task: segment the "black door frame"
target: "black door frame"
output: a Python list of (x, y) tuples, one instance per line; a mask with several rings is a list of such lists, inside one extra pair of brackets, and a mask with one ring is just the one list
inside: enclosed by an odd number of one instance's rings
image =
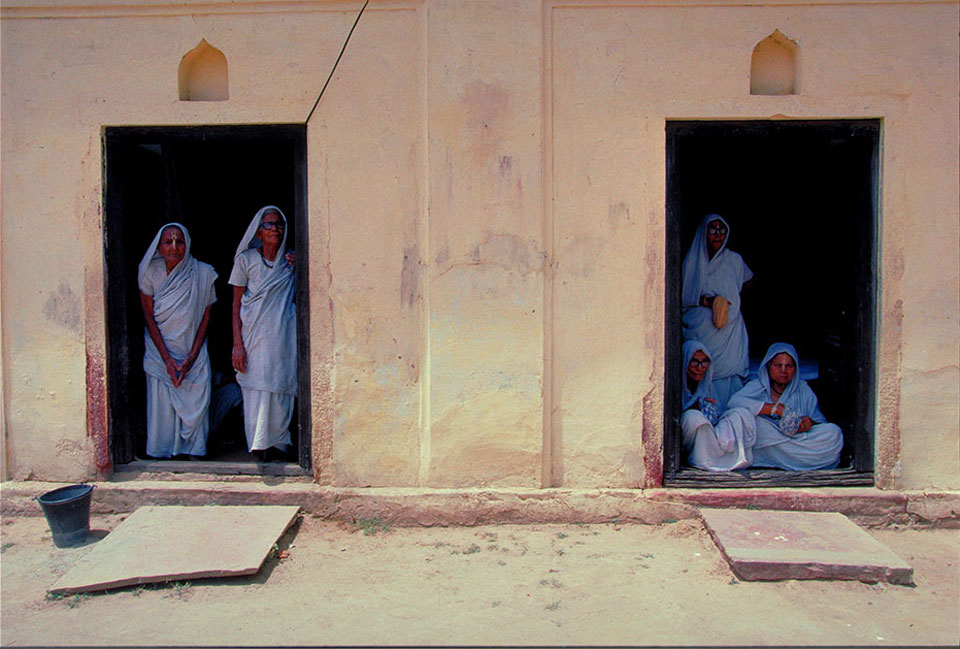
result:
[[(882, 135), (881, 120), (860, 119), (838, 120), (734, 120), (710, 121), (672, 120), (666, 121), (666, 208), (665, 249), (666, 283), (665, 314), (664, 463), (663, 482), (665, 486), (740, 487), (749, 486), (816, 486), (873, 485), (873, 476), (876, 379), (876, 327), (878, 296), (880, 146)], [(680, 389), (682, 357), (681, 304), (682, 220), (685, 216), (678, 195), (683, 168), (677, 156), (684, 138), (694, 138), (703, 133), (723, 133), (731, 138), (801, 131), (809, 129), (823, 138), (859, 138), (869, 150), (869, 186), (859, 188), (861, 205), (869, 206), (869, 214), (862, 215), (861, 232), (854, 254), (861, 260), (854, 293), (857, 297), (855, 330), (859, 333), (854, 354), (856, 361), (847, 376), (858, 396), (852, 406), (852, 461), (849, 467), (832, 470), (794, 472), (760, 469), (723, 473), (701, 471), (683, 466), (680, 424)]]
[[(307, 472), (312, 469), (309, 290), (308, 276), (309, 260), (306, 129), (305, 124), (268, 124), (260, 125), (146, 126), (111, 126), (102, 128), (103, 190), (104, 217), (103, 222), (105, 285), (108, 427), (111, 455), (115, 466), (134, 460), (134, 430), (142, 424), (138, 421), (140, 410), (127, 407), (131, 400), (145, 397), (136, 389), (136, 372), (140, 371), (140, 358), (131, 358), (131, 340), (142, 335), (142, 318), (131, 317), (130, 296), (136, 288), (129, 272), (130, 262), (143, 252), (128, 249), (134, 243), (125, 241), (123, 184), (128, 180), (124, 174), (125, 157), (134, 146), (157, 142), (221, 143), (242, 144), (246, 142), (286, 143), (291, 148), (293, 218), (299, 271), (296, 284), (298, 347), (298, 465)], [(175, 188), (166, 190), (166, 214), (177, 214), (176, 207), (170, 208), (178, 199)], [(192, 472), (204, 472), (204, 462), (190, 464)], [(217, 282), (226, 282), (222, 276)]]

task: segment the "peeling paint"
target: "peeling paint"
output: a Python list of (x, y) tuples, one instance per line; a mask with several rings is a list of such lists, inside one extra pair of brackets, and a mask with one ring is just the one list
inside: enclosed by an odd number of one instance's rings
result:
[(102, 353), (98, 354), (91, 353), (89, 349), (86, 356), (87, 402), (87, 434), (91, 439), (94, 449), (94, 460), (100, 475), (108, 474), (112, 468), (112, 461), (109, 444), (107, 418), (107, 402), (105, 382), (104, 357)]
[(663, 432), (662, 428), (663, 408), (663, 401), (662, 372), (659, 368), (661, 361), (657, 360), (652, 375), (659, 378), (653, 381), (653, 386), (642, 398), (642, 413), (641, 435), (643, 451), (644, 480), (643, 486), (647, 488), (661, 486), (663, 476)]

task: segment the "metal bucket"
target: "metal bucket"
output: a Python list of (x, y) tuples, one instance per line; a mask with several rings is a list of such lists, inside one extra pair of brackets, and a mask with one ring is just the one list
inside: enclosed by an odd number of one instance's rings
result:
[(86, 540), (89, 533), (89, 520), (92, 485), (77, 484), (55, 489), (37, 497), (52, 533), (52, 538), (55, 546), (62, 548), (79, 544)]

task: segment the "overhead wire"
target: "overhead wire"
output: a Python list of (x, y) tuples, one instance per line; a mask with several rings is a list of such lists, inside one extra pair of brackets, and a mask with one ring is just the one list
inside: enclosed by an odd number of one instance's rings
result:
[(305, 127), (307, 125), (318, 105), (337, 68), (355, 29), (364, 11), (369, 3), (369, 0), (365, 0), (342, 46), (334, 64), (319, 94), (304, 123)]

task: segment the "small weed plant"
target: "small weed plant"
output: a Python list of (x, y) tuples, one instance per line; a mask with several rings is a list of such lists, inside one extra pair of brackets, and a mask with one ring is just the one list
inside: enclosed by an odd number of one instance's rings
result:
[(361, 518), (356, 522), (363, 531), (364, 536), (371, 536), (376, 534), (379, 532), (388, 532), (391, 528), (383, 520), (377, 517), (370, 518)]

